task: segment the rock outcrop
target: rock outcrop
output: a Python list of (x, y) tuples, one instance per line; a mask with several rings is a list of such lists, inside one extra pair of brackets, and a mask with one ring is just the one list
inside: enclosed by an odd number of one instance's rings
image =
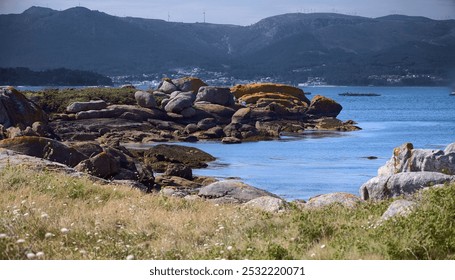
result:
[(68, 166), (73, 167), (83, 160), (88, 158), (73, 148), (71, 148), (61, 142), (51, 139), (33, 136), (25, 136), (23, 137), (18, 137), (11, 139), (7, 139), (0, 141), (0, 148), (3, 148), (15, 151), (23, 154), (40, 158), (64, 164)]
[(183, 146), (175, 145), (160, 144), (153, 147), (148, 150), (144, 152), (144, 162), (152, 166), (155, 171), (161, 172), (165, 172), (166, 168), (171, 164), (182, 164), (192, 168), (200, 168), (207, 167), (207, 163), (216, 160), (213, 156), (196, 148)]
[(319, 117), (337, 117), (340, 112), (341, 112), (342, 108), (342, 106), (338, 103), (332, 99), (320, 95), (316, 95), (312, 99), (308, 109), (307, 114)]
[(259, 93), (276, 93), (291, 97), (296, 98), (309, 105), (310, 102), (301, 89), (294, 87), (282, 84), (264, 83), (253, 83), (255, 84), (237, 85), (231, 88), (231, 91), (238, 100), (246, 95), (253, 95)]
[(207, 186), (201, 188), (198, 194), (199, 196), (210, 200), (219, 203), (245, 203), (254, 199), (261, 197), (267, 196), (276, 198), (280, 198), (275, 195), (264, 190), (259, 189), (251, 186), (239, 181), (233, 180), (226, 180), (213, 183)]
[(48, 117), (46, 113), (37, 105), (33, 102), (28, 99), (21, 93), (12, 87), (7, 87), (5, 88), (0, 88), (0, 124), (5, 128), (20, 126), (24, 127), (31, 126), (36, 122), (47, 123), (48, 121)]
[(107, 108), (107, 103), (103, 100), (92, 100), (88, 102), (75, 102), (69, 105), (65, 110), (69, 113), (78, 113), (82, 111), (97, 110), (101, 110)]
[(441, 173), (423, 171), (425, 172), (407, 172), (395, 174), (391, 176), (380, 176), (372, 178), (361, 186), (360, 193), (362, 199), (367, 200), (369, 199), (378, 200), (386, 199), (403, 195), (410, 195), (418, 191), (418, 190), (438, 184), (442, 184), (455, 181), (455, 176), (446, 175)]
[(413, 143), (406, 143), (394, 149), (392, 157), (386, 164), (378, 169), (378, 176), (371, 179), (365, 183), (360, 188), (360, 194), (363, 200), (372, 199), (385, 199), (402, 195), (410, 195), (423, 188), (455, 181), (455, 158), (454, 143), (448, 145), (444, 151), (440, 150), (436, 150), (414, 149)]
[(251, 200), (245, 203), (244, 206), (246, 207), (250, 207), (262, 210), (262, 211), (275, 213), (277, 212), (281, 212), (285, 211), (288, 207), (288, 206), (287, 202), (282, 199), (276, 197), (268, 196), (263, 196)]
[(361, 202), (360, 198), (352, 194), (340, 192), (334, 193), (325, 194), (310, 198), (308, 202), (305, 205), (306, 208), (320, 208), (328, 206), (334, 204), (339, 204), (345, 207), (352, 208), (356, 206)]
[(423, 171), (438, 172), (446, 174), (455, 175), (455, 150), (453, 147), (455, 143), (448, 146), (444, 151), (440, 150), (418, 149), (414, 149), (412, 143), (406, 143), (394, 149), (392, 158), (382, 167), (378, 171), (378, 176), (389, 176), (397, 173), (406, 172), (414, 172)]

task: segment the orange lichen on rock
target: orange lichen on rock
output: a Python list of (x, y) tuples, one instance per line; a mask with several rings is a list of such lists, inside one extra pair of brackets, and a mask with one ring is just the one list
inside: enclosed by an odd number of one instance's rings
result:
[(252, 83), (254, 84), (238, 85), (231, 87), (231, 91), (237, 99), (238, 99), (245, 95), (249, 95), (257, 93), (277, 93), (285, 95), (285, 96), (297, 98), (301, 101), (305, 103), (309, 104), (310, 102), (301, 89), (291, 86), (282, 84), (266, 83)]

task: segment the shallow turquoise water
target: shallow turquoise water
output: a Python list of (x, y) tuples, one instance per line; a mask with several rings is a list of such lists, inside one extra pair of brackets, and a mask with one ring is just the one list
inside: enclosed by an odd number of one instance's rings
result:
[[(226, 145), (210, 142), (190, 144), (184, 144), (197, 147), (215, 156), (218, 160), (205, 169), (195, 170), (194, 174), (222, 177), (238, 177), (245, 182), (257, 187), (265, 189), (288, 199), (306, 199), (319, 194), (342, 191), (357, 194), (362, 183), (375, 176), (378, 168), (390, 158), (393, 148), (405, 142), (412, 142), (416, 148), (439, 149), (450, 143), (455, 142), (455, 96), (449, 96), (450, 88), (412, 87), (399, 88), (383, 87), (317, 87), (303, 89), (313, 94), (320, 94), (333, 98), (344, 106), (339, 118), (343, 120), (354, 119), (363, 130), (355, 132), (305, 133), (299, 137), (288, 138), (278, 141), (267, 141), (234, 145)], [(339, 96), (343, 92), (371, 92), (381, 94), (377, 97), (361, 97)], [(366, 156), (377, 156), (378, 160), (367, 160)]]

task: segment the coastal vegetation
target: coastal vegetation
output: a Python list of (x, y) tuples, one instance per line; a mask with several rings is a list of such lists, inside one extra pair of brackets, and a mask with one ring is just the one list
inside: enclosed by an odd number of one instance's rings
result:
[(418, 207), (407, 216), (400, 216), (387, 220), (379, 219), (393, 200), (371, 201), (361, 202), (354, 209), (337, 204), (315, 209), (301, 208), (295, 201), (286, 212), (270, 213), (239, 205), (224, 204), (220, 205), (208, 201), (171, 198), (156, 194), (145, 194), (130, 188), (94, 183), (87, 178), (74, 178), (50, 171), (38, 172), (18, 166), (7, 166), (0, 171), (0, 259), (223, 259), (455, 259), (455, 188), (454, 184), (419, 192), (414, 197), (418, 202)]
[(83, 88), (77, 88), (55, 89), (50, 88), (39, 91), (24, 91), (23, 93), (29, 98), (39, 105), (46, 113), (64, 113), (68, 105), (75, 102), (86, 102), (92, 100), (103, 100), (109, 103), (116, 104), (122, 104), (129, 105), (136, 104), (136, 101), (134, 97), (135, 89), (127, 88), (92, 88), (87, 87)]

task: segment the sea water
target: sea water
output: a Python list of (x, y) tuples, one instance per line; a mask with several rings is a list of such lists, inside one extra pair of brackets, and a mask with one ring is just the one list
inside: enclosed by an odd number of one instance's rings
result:
[[(361, 184), (377, 175), (377, 169), (391, 157), (393, 149), (405, 142), (412, 142), (415, 148), (434, 149), (443, 149), (446, 145), (455, 141), (455, 96), (450, 96), (450, 89), (439, 87), (310, 87), (303, 90), (311, 93), (310, 97), (319, 94), (332, 98), (342, 105), (343, 109), (338, 118), (342, 120), (354, 119), (362, 129), (361, 131), (347, 132), (306, 132), (300, 136), (284, 137), (280, 140), (228, 145), (212, 142), (202, 142), (184, 145), (197, 147), (215, 156), (217, 160), (209, 165), (209, 168), (194, 170), (194, 174), (227, 178), (234, 177), (256, 187), (262, 188), (289, 200), (298, 199), (306, 199), (321, 194), (333, 192), (346, 192), (358, 195)], [(343, 92), (366, 93), (375, 93), (381, 96), (339, 96)], [(374, 160), (367, 159), (371, 156), (378, 158)]]

